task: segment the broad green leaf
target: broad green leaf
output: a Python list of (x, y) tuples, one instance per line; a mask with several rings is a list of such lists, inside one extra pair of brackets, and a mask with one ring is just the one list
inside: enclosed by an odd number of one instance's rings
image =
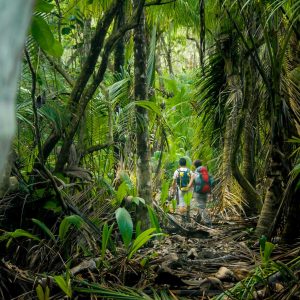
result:
[(78, 229), (80, 228), (83, 222), (82, 218), (80, 216), (76, 215), (72, 215), (64, 218), (59, 227), (59, 236), (60, 240), (63, 240), (65, 237), (71, 225), (73, 225)]
[(161, 186), (161, 194), (160, 198), (162, 206), (164, 204), (165, 204), (166, 201), (169, 195), (169, 185), (167, 181), (164, 181)]
[(271, 254), (275, 247), (276, 246), (272, 243), (267, 241), (265, 243), (264, 253), (264, 257), (263, 255), (264, 262), (268, 262), (270, 258)]
[(128, 248), (129, 245), (132, 239), (133, 229), (133, 224), (131, 216), (125, 208), (118, 208), (115, 213), (116, 214), (116, 218), (118, 225), (125, 247)]
[(48, 284), (45, 289), (45, 294), (44, 294), (45, 296), (45, 300), (48, 300), (50, 296), (50, 287), (49, 289)]
[(159, 161), (157, 160), (159, 160), (162, 153), (162, 151), (155, 151), (153, 157), (154, 155), (155, 160)]
[(55, 237), (53, 233), (51, 231), (44, 223), (37, 219), (32, 218), (33, 223), (37, 224), (53, 241), (55, 241)]
[(260, 248), (262, 252), (264, 251), (265, 247), (265, 246), (267, 239), (265, 235), (262, 235), (259, 240)]
[(122, 182), (120, 186), (118, 188), (116, 196), (117, 198), (117, 200), (120, 204), (123, 199), (123, 198), (128, 195), (128, 189), (129, 191), (127, 183), (125, 181), (123, 182)]
[(67, 296), (71, 298), (72, 296), (72, 292), (69, 285), (66, 281), (63, 276), (59, 275), (58, 276), (54, 276), (54, 280)]
[(57, 201), (50, 200), (48, 201), (47, 201), (43, 207), (49, 210), (51, 210), (56, 213), (59, 212), (63, 211), (62, 210), (62, 208)]
[(45, 192), (45, 188), (43, 188), (35, 190), (35, 194), (36, 194), (38, 198), (42, 198)]
[(41, 285), (39, 284), (36, 288), (36, 290), (37, 296), (39, 300), (45, 300), (45, 296), (44, 291)]
[(42, 17), (38, 16), (34, 16), (32, 21), (31, 28), (31, 33), (36, 42), (37, 42), (42, 49), (51, 55), (56, 57), (60, 57), (61, 56), (63, 52), (63, 48), (59, 41), (55, 40), (55, 39), (49, 26), (45, 20)]
[(143, 198), (137, 197), (133, 197), (132, 199), (132, 203), (133, 202), (137, 205), (139, 205), (141, 203), (145, 205), (145, 200)]
[(135, 238), (137, 238), (141, 233), (141, 220), (139, 220), (136, 225), (135, 234)]
[(54, 42), (54, 38), (49, 26), (45, 20), (41, 17), (38, 16), (34, 16), (32, 20), (31, 28), (31, 32), (33, 37), (42, 49), (48, 52), (53, 46)]
[(131, 259), (134, 254), (146, 243), (152, 238), (156, 236), (161, 236), (165, 234), (161, 233), (152, 234), (155, 230), (156, 232), (156, 228), (150, 228), (139, 235), (134, 242), (130, 250), (128, 257), (128, 259)]
[(154, 210), (151, 206), (147, 205), (148, 213), (149, 217), (152, 227), (156, 228), (156, 231), (159, 232), (161, 231), (158, 219), (156, 214)]
[(37, 0), (36, 3), (35, 7), (35, 11), (47, 13), (51, 12), (54, 7), (54, 5), (49, 3), (44, 0)]
[(35, 240), (40, 241), (40, 240), (37, 236), (33, 235), (30, 233), (22, 229), (17, 229), (13, 232), (5, 232), (0, 238), (0, 240), (4, 240), (10, 238), (26, 237)]
[(108, 225), (105, 221), (105, 224), (103, 225), (102, 234), (102, 241), (101, 250), (101, 254), (102, 260), (105, 256), (105, 253), (107, 248), (108, 242), (112, 232), (113, 226), (114, 228), (114, 222), (109, 228)]
[(60, 42), (55, 39), (54, 40), (52, 47), (46, 51), (51, 55), (57, 57), (61, 57), (63, 53), (64, 50)]

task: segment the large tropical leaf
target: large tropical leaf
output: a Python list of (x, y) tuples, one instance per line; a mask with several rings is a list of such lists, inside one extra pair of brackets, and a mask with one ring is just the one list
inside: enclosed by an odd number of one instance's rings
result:
[(121, 207), (117, 209), (115, 213), (117, 222), (125, 247), (128, 248), (130, 244), (132, 239), (133, 229), (133, 224), (132, 219), (129, 213), (126, 209), (122, 207), (121, 209)]

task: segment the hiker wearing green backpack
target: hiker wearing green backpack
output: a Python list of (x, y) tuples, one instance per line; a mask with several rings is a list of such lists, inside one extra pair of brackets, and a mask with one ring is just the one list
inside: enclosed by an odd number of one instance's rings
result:
[(173, 194), (177, 191), (178, 199), (178, 204), (179, 212), (182, 212), (181, 213), (185, 211), (185, 203), (184, 198), (185, 194), (187, 194), (189, 190), (188, 185), (190, 181), (193, 174), (191, 170), (187, 168), (186, 163), (186, 159), (184, 158), (180, 158), (179, 163), (179, 168), (174, 172), (172, 186)]
[(207, 215), (206, 207), (208, 195), (211, 191), (213, 180), (212, 176), (210, 176), (206, 167), (202, 166), (202, 162), (199, 160), (195, 160), (193, 163), (195, 170), (188, 185), (188, 188), (194, 187), (193, 197), (197, 204), (198, 210), (197, 222), (202, 220), (205, 225), (211, 226), (211, 221), (208, 214)]

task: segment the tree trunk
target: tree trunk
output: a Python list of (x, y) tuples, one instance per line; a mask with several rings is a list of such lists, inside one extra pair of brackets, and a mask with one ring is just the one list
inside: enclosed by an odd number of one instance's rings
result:
[[(125, 46), (124, 35), (118, 41), (115, 46), (114, 59), (114, 75), (117, 81), (118, 80), (118, 76), (123, 70), (125, 62)], [(114, 156), (114, 178), (116, 175), (119, 167), (119, 163), (121, 159), (121, 155), (122, 151), (121, 150), (124, 146), (120, 140), (119, 136), (119, 132), (114, 133), (113, 128), (111, 128), (111, 137), (114, 142), (113, 150)], [(117, 18), (115, 22), (115, 27), (117, 30), (123, 26), (125, 22), (125, 3), (123, 3), (119, 6), (117, 14)], [(114, 113), (111, 109), (110, 114), (117, 113), (119, 107), (117, 105), (114, 109)], [(112, 118), (114, 115), (109, 116)]]
[[(300, 238), (300, 224), (299, 220), (300, 204), (300, 189), (298, 185), (300, 181), (300, 172), (295, 178), (294, 177), (290, 189), (290, 193), (291, 197), (287, 203), (287, 208), (284, 214), (286, 222), (284, 228), (282, 236), (283, 241), (289, 244), (295, 242), (296, 238)], [(300, 52), (299, 35), (295, 33), (290, 42), (288, 62), (287, 66), (285, 71), (286, 71), (293, 84), (288, 83), (288, 85), (284, 89), (288, 91), (290, 107), (290, 111), (294, 113), (295, 117), (297, 114), (297, 110), (300, 107), (292, 105), (292, 103), (297, 103), (298, 97), (300, 90), (299, 82), (296, 76), (294, 74), (298, 67), (299, 69), (300, 57)], [(289, 136), (300, 136), (300, 121), (299, 117), (291, 121), (293, 128), (289, 131)], [(297, 164), (297, 157), (295, 157), (294, 166)], [(298, 27), (295, 28), (299, 28), (300, 22), (297, 22)], [(298, 160), (299, 162), (299, 155)]]
[[(241, 141), (241, 137), (245, 126), (245, 120), (247, 112), (249, 108), (249, 99), (245, 98), (243, 93), (239, 69), (239, 62), (237, 60), (236, 54), (231, 52), (234, 47), (231, 34), (229, 34), (223, 42), (224, 42), (223, 52), (225, 65), (224, 64), (225, 73), (227, 76), (227, 88), (229, 92), (228, 101), (232, 106), (230, 118), (227, 122), (225, 137), (224, 153), (227, 155), (223, 157), (224, 165), (227, 168), (223, 174), (227, 178), (223, 190), (223, 198), (229, 192), (230, 194), (230, 185), (231, 181), (229, 176), (232, 174), (243, 190), (248, 194), (246, 197), (255, 203), (259, 200), (259, 196), (255, 189), (239, 169), (239, 165), (237, 160)], [(228, 166), (229, 162), (230, 162), (231, 172), (233, 173), (229, 173)], [(230, 158), (228, 162), (228, 154)]]
[[(231, 167), (231, 156), (233, 145), (233, 137), (232, 133), (235, 127), (238, 111), (237, 102), (233, 99), (232, 104), (232, 111), (226, 122), (224, 137), (223, 157), (222, 162), (222, 175), (223, 179), (221, 191), (221, 197), (224, 201), (231, 198), (232, 180), (233, 179)], [(232, 60), (232, 54), (229, 45), (224, 47), (224, 52), (222, 53), (224, 60), (224, 71), (227, 77), (226, 82), (227, 90), (231, 92), (227, 98), (234, 97), (233, 93), (236, 93), (238, 87), (237, 72), (234, 68), (234, 64)], [(231, 37), (226, 36), (225, 43), (227, 44)]]
[(159, 84), (159, 88), (163, 95), (167, 94), (166, 93), (165, 90), (164, 81), (162, 77), (163, 77), (163, 75), (161, 63), (161, 46), (158, 42), (156, 48), (155, 65), (156, 71), (158, 75)]
[[(136, 107), (137, 119), (136, 135), (137, 151), (137, 185), (138, 195), (145, 200), (147, 204), (152, 204), (151, 185), (150, 153), (149, 149), (148, 114), (147, 109), (140, 107)], [(146, 63), (147, 59), (146, 59), (145, 17), (143, 12), (139, 24), (134, 31), (134, 94), (135, 100), (147, 100), (147, 88)], [(138, 216), (140, 220), (145, 220), (146, 211), (144, 207)], [(134, 0), (134, 5), (137, 6), (140, 0)]]
[[(256, 122), (258, 113), (259, 105), (258, 101), (259, 97), (256, 93), (257, 92), (255, 80), (257, 75), (254, 71), (253, 65), (250, 61), (246, 66), (245, 70), (246, 74), (245, 83), (245, 98), (247, 98), (249, 103), (249, 108), (245, 114), (245, 119), (243, 139), (242, 158), (243, 158), (242, 165), (242, 170), (243, 174), (250, 184), (254, 187), (256, 187), (255, 168), (254, 160), (255, 152), (255, 136), (254, 125)], [(243, 204), (243, 208), (246, 216), (252, 216), (257, 215), (259, 211), (260, 201), (257, 201), (257, 197), (252, 197), (251, 193), (248, 192), (248, 190), (242, 189), (242, 196), (244, 200)]]
[(174, 75), (172, 61), (172, 54), (171, 50), (172, 51), (170, 42), (170, 38), (168, 44), (165, 42), (165, 40), (163, 36), (161, 36), (161, 40), (162, 44), (163, 45), (165, 50), (166, 56), (167, 65), (169, 70), (169, 74), (172, 76)]
[(271, 225), (275, 218), (283, 196), (285, 186), (283, 162), (282, 152), (278, 145), (272, 145), (271, 156), (271, 162), (270, 169), (267, 175), (268, 179), (271, 183), (267, 191), (261, 213), (258, 222), (256, 229), (257, 236), (264, 235), (270, 238), (272, 227), (271, 229)]
[[(69, 123), (69, 127), (67, 128), (65, 137), (55, 168), (56, 172), (62, 172), (68, 157), (71, 144), (78, 128), (79, 122), (85, 111), (87, 105), (92, 98), (103, 78), (107, 68), (109, 57), (117, 41), (129, 30), (136, 27), (138, 23), (145, 1), (146, 0), (141, 0), (135, 10), (129, 21), (121, 28), (117, 32), (113, 31), (105, 41), (105, 43), (102, 55), (102, 59), (98, 70), (91, 84), (87, 88), (86, 85), (82, 86), (83, 81), (80, 77), (85, 74), (81, 73), (81, 74), (77, 81), (71, 94), (70, 109), (71, 107), (71, 119)], [(95, 63), (92, 69), (95, 70), (96, 63), (98, 56), (94, 62), (94, 60), (89, 58), (91, 56), (96, 57), (96, 52), (100, 53), (99, 44), (94, 50), (93, 45), (98, 34), (102, 33), (101, 40), (102, 42), (115, 15), (117, 6), (117, 2), (115, 2), (104, 16), (103, 22), (99, 22), (100, 24), (96, 34), (92, 40), (90, 54), (86, 62), (91, 69), (90, 60)], [(100, 26), (104, 22), (104, 27)], [(82, 79), (87, 79), (84, 75)]]
[(1, 185), (2, 177), (10, 147), (11, 141), (15, 131), (15, 103), (14, 103), (22, 55), (22, 51), (27, 33), (27, 29), (30, 21), (34, 1), (30, 0), (26, 1), (20, 0), (9, 1), (5, 0), (0, 0), (0, 55), (0, 63), (1, 67), (0, 78), (0, 187)]
[(222, 182), (221, 191), (221, 195), (220, 195), (223, 202), (227, 199), (230, 199), (231, 188), (232, 184), (232, 173), (231, 169), (230, 160), (232, 148), (232, 136), (231, 136), (233, 128), (232, 119), (228, 116), (225, 127), (224, 139), (224, 143), (222, 157), (222, 168), (221, 175), (223, 179)]
[[(118, 41), (116, 44), (115, 48), (114, 59), (114, 71), (116, 74), (121, 73), (125, 63), (125, 47), (124, 36), (122, 36)], [(119, 6), (116, 18), (115, 25), (116, 28), (120, 28), (124, 25), (125, 21), (125, 2), (122, 2)]]
[[(270, 184), (267, 193), (265, 197), (263, 207), (258, 222), (256, 230), (256, 235), (264, 235), (270, 238), (272, 233), (272, 226), (270, 226), (277, 215), (279, 208), (284, 196), (284, 192), (287, 186), (290, 171), (289, 158), (291, 154), (290, 147), (287, 142), (288, 133), (290, 122), (289, 118), (285, 118), (284, 109), (284, 103), (281, 79), (282, 66), (279, 63), (281, 55), (280, 38), (277, 31), (269, 36), (269, 41), (267, 41), (270, 49), (269, 53), (271, 64), (271, 87), (269, 92), (271, 101), (271, 111), (269, 120), (271, 131), (270, 171), (267, 174)], [(276, 18), (273, 19), (272, 27), (276, 28), (279, 24), (280, 17), (276, 11)]]
[(286, 215), (286, 221), (282, 235), (282, 241), (285, 243), (290, 244), (295, 243), (295, 240), (300, 237), (300, 224), (299, 220), (300, 204), (300, 188), (297, 189), (297, 185), (300, 181), (300, 175), (298, 175), (294, 180), (292, 185), (290, 189), (291, 189), (291, 193), (292, 195), (291, 199), (288, 203)]
[[(253, 116), (249, 113), (247, 113), (245, 122), (244, 131), (244, 140), (242, 152), (243, 160), (242, 170), (245, 177), (254, 188), (256, 186), (256, 182), (254, 172), (255, 167), (254, 164), (254, 157), (255, 153), (254, 144), (255, 140), (254, 137), (253, 120)], [(245, 202), (243, 206), (246, 216), (252, 216), (257, 215), (258, 211), (259, 204), (254, 197), (250, 197), (250, 195), (247, 191), (243, 189), (242, 192), (242, 196)]]

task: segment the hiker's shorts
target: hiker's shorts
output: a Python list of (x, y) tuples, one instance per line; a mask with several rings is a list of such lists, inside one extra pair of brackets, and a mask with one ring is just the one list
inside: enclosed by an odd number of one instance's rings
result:
[(185, 207), (186, 205), (184, 199), (184, 195), (185, 195), (190, 191), (181, 191), (179, 188), (178, 190), (178, 198), (179, 200), (178, 207)]
[(204, 194), (196, 193), (194, 191), (193, 196), (193, 197), (197, 204), (197, 207), (201, 209), (205, 209), (206, 207), (207, 200), (208, 198), (208, 194)]
[(206, 205), (208, 197), (208, 194), (203, 194), (195, 193), (194, 192), (193, 197), (197, 204), (197, 206), (199, 209), (199, 213), (201, 217), (202, 222), (205, 224), (209, 226), (211, 226), (211, 220), (208, 214), (206, 209)]

